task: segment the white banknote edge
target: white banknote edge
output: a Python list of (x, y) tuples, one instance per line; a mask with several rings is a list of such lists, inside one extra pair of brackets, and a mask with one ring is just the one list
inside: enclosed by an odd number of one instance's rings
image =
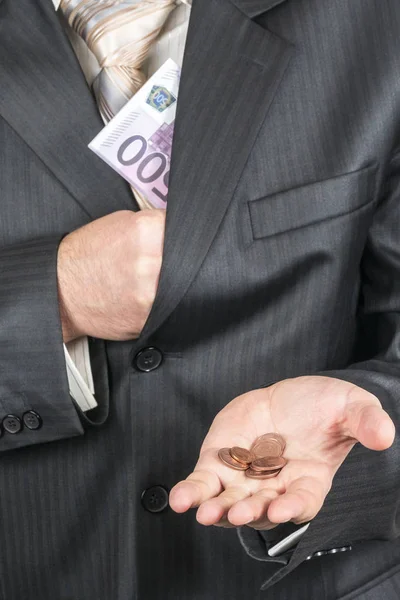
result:
[(94, 390), (93, 381), (89, 381), (89, 386), (84, 380), (78, 369), (74, 363), (69, 353), (67, 348), (64, 343), (64, 353), (66, 362), (68, 383), (69, 385), (69, 392), (83, 412), (85, 412), (97, 406), (97, 402), (93, 396)]

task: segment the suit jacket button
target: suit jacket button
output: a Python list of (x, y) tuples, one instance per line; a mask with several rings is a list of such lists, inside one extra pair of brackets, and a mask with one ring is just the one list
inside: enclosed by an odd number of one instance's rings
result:
[(163, 355), (161, 351), (154, 347), (149, 347), (141, 350), (137, 353), (134, 359), (134, 365), (136, 369), (142, 372), (150, 372), (158, 368), (161, 364), (163, 359)]
[(161, 512), (167, 508), (168, 504), (168, 492), (166, 488), (160, 485), (150, 487), (142, 492), (141, 501), (143, 506), (148, 512), (153, 513), (157, 513)]
[(15, 434), (19, 433), (22, 429), (22, 424), (21, 419), (17, 416), (10, 414), (3, 419), (2, 423), (4, 430), (11, 434)]
[(42, 420), (39, 414), (32, 410), (31, 410), (24, 413), (22, 418), (24, 424), (27, 428), (32, 430), (36, 430), (40, 428), (42, 424)]

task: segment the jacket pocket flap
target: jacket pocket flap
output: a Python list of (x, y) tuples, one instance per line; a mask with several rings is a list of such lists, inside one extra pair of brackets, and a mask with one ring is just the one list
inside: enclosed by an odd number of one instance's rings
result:
[(248, 202), (252, 229), (254, 239), (259, 239), (307, 226), (354, 211), (373, 200), (375, 164), (359, 170), (325, 180), (294, 188), (259, 199)]

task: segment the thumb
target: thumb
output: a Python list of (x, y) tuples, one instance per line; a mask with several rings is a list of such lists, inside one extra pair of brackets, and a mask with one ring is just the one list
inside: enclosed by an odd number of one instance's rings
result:
[(383, 409), (378, 399), (370, 393), (369, 395), (371, 399), (358, 400), (354, 402), (350, 402), (346, 409), (345, 424), (346, 434), (360, 442), (364, 446), (372, 450), (387, 450), (392, 444), (395, 437), (395, 427), (393, 422), (387, 413)]

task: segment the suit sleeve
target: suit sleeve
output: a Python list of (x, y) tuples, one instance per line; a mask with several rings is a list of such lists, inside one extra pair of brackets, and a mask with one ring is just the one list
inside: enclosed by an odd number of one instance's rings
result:
[[(0, 249), (0, 421), (1, 427), (0, 452), (80, 435), (84, 432), (79, 411), (70, 396), (65, 363), (58, 301), (57, 278), (57, 253), (61, 236), (51, 238), (39, 239)], [(26, 414), (33, 410), (39, 417), (40, 427), (29, 428)], [(13, 415), (10, 429), (20, 430), (15, 433), (9, 431), (7, 415)]]
[[(352, 383), (372, 393), (378, 398), (398, 429), (400, 422), (400, 151), (392, 158), (384, 193), (375, 213), (370, 229), (361, 266), (361, 285), (357, 361), (343, 369), (320, 372), (315, 374), (341, 379)], [(398, 432), (391, 448), (383, 452), (373, 452), (357, 443), (335, 476), (333, 485), (320, 512), (315, 518), (299, 544), (304, 550), (300, 558), (321, 550), (369, 540), (389, 540), (400, 536), (400, 443)], [(267, 549), (271, 545), (269, 531), (258, 534), (247, 530), (244, 535), (246, 551), (256, 559), (272, 561), (267, 555)], [(281, 562), (288, 562), (288, 556), (281, 556)]]

